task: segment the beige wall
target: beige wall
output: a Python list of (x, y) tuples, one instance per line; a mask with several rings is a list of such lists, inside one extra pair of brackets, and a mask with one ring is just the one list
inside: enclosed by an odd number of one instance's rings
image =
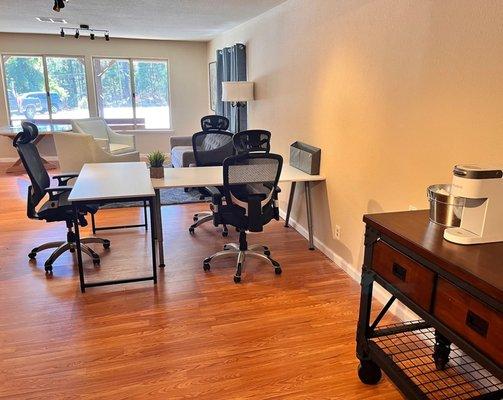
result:
[[(248, 79), (256, 82), (256, 100), (249, 105), (249, 127), (271, 129), (274, 149), (288, 159), (288, 145), (297, 139), (322, 148), (322, 172), (327, 178), (326, 185), (317, 185), (314, 190), (315, 235), (341, 263), (352, 267), (355, 276), (362, 264), (363, 232), (362, 215), (369, 212), (407, 210), (410, 205), (426, 209), (426, 186), (435, 183), (449, 182), (451, 169), (455, 163), (496, 163), (503, 166), (503, 18), (503, 1), (443, 0), (431, 1), (381, 0), (292, 0), (220, 36), (208, 45), (208, 60), (214, 60), (215, 49), (238, 42), (247, 44)], [(305, 226), (304, 202), (297, 202), (293, 217)], [(341, 241), (335, 240), (333, 232), (336, 224), (342, 227)], [(281, 205), (285, 210), (288, 191), (284, 190)]]
[[(199, 120), (208, 110), (208, 88), (206, 43), (198, 42), (113, 39), (109, 42), (102, 40), (91, 41), (83, 37), (78, 40), (68, 37), (63, 39), (58, 36), (47, 35), (8, 34), (0, 33), (0, 53), (70, 55), (76, 55), (85, 56), (88, 77), (88, 81), (92, 83), (91, 56), (133, 57), (160, 58), (169, 60), (172, 115), (172, 131), (152, 132), (137, 132), (135, 135), (140, 152), (144, 153), (159, 148), (168, 151), (170, 135), (189, 135), (196, 131), (199, 126)], [(8, 118), (3, 87), (4, 83), (3, 78), (0, 83), (0, 126), (8, 125)], [(9, 140), (0, 137), (0, 157), (14, 157), (15, 154)], [(46, 154), (55, 154), (52, 143), (48, 142), (40, 150)], [(94, 85), (90, 84), (90, 99), (91, 113), (95, 108)]]

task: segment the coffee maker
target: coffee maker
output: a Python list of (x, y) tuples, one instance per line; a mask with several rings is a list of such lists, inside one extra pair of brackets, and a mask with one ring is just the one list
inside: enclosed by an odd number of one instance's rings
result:
[(464, 205), (461, 217), (460, 227), (444, 229), (444, 238), (451, 242), (465, 245), (486, 243), (503, 241), (503, 169), (477, 166), (478, 165), (458, 165), (454, 168), (451, 191), (451, 195), (465, 198)]

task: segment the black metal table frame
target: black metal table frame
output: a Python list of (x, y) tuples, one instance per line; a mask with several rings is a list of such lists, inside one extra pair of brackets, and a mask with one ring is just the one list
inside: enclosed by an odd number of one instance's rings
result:
[(155, 285), (157, 282), (157, 265), (156, 256), (157, 252), (156, 239), (155, 195), (151, 196), (145, 197), (130, 197), (108, 199), (77, 201), (72, 202), (75, 217), (76, 216), (80, 205), (98, 204), (102, 205), (110, 203), (118, 203), (134, 201), (143, 201), (148, 203), (150, 212), (151, 228), (152, 256), (153, 276), (125, 279), (87, 283), (86, 284), (84, 273), (80, 237), (79, 226), (77, 218), (74, 219), (74, 226), (76, 238), (76, 245), (80, 284), (81, 292), (84, 293), (86, 288), (137, 282), (153, 280)]
[(148, 231), (147, 206), (147, 201), (143, 200), (143, 213), (144, 223), (142, 224), (120, 225), (114, 226), (96, 227), (95, 215), (91, 213), (91, 217), (92, 231), (95, 235), (97, 231), (110, 230), (120, 229), (133, 228), (144, 227), (146, 231), (147, 229)]
[[(404, 247), (392, 239), (380, 233), (368, 226), (365, 233), (365, 251), (361, 282), (361, 291), (359, 315), (357, 329), (357, 356), (360, 361), (373, 361), (384, 371), (408, 399), (428, 399), (425, 395), (412, 381), (371, 339), (403, 332), (409, 332), (429, 327), (433, 327), (441, 337), (445, 338), (447, 343), (453, 342), (467, 354), (501, 381), (503, 377), (503, 369), (459, 335), (437, 319), (414, 303), (379, 276), (371, 268), (373, 247), (375, 243), (382, 239), (387, 243), (416, 261), (426, 266), (437, 273), (441, 272), (435, 265), (418, 256), (414, 256), (406, 251)], [(377, 326), (392, 305), (397, 299), (421, 318), (424, 322), (399, 326), (394, 328), (376, 330)], [(374, 281), (390, 293), (391, 297), (371, 323), (372, 294)], [(502, 399), (503, 391), (497, 391), (477, 398), (486, 400), (493, 399)], [(446, 276), (462, 288), (467, 284), (442, 270), (441, 276)], [(482, 293), (477, 294), (497, 309), (501, 309), (501, 304), (497, 304), (495, 300)]]

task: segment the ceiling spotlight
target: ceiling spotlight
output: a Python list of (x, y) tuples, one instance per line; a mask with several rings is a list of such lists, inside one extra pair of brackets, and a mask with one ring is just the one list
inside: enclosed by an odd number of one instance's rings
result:
[(95, 40), (95, 34), (93, 33), (90, 34), (90, 39), (93, 40)]
[(80, 35), (79, 30), (77, 29), (74, 36), (77, 40), (78, 39)]
[(106, 41), (110, 41), (110, 37), (108, 31), (104, 36)]
[(64, 38), (65, 37), (65, 33), (63, 28), (61, 28), (60, 35), (60, 36)]

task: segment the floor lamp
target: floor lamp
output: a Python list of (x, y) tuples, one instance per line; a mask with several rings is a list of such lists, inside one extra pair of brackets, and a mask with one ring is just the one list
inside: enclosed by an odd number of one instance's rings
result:
[(241, 108), (245, 106), (248, 101), (254, 100), (254, 83), (246, 81), (240, 81), (238, 82), (222, 82), (222, 101), (227, 102), (231, 102), (232, 107), (237, 107), (237, 117), (236, 132), (240, 132), (240, 116)]

